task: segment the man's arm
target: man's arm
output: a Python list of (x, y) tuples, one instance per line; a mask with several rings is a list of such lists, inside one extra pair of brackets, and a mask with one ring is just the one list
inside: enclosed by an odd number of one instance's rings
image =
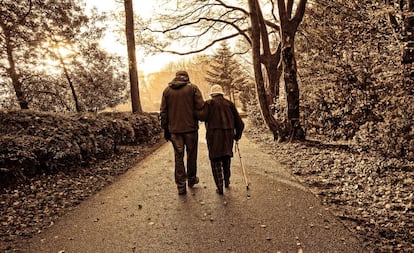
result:
[(204, 104), (203, 108), (199, 110), (198, 111), (196, 108), (195, 113), (197, 119), (202, 121), (206, 121), (208, 120), (209, 110), (209, 101), (206, 101)]
[(196, 85), (192, 84), (194, 92), (194, 105), (196, 110), (200, 110), (203, 109), (204, 105), (204, 100), (202, 96), (202, 94), (198, 87)]
[(168, 128), (168, 107), (167, 98), (165, 93), (167, 92), (165, 91), (164, 90), (162, 97), (160, 108), (160, 113), (161, 127), (164, 129)]
[(160, 107), (160, 116), (161, 126), (164, 131), (164, 137), (166, 141), (169, 141), (171, 137), (168, 126), (168, 106), (166, 92), (165, 90), (163, 93), (161, 104)]

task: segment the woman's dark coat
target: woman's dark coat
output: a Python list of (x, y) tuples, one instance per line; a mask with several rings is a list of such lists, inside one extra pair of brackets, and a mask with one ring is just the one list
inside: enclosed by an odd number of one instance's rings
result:
[(211, 99), (206, 101), (203, 110), (196, 112), (199, 119), (206, 122), (206, 127), (207, 131), (206, 136), (210, 160), (225, 156), (233, 157), (233, 144), (234, 140), (238, 141), (241, 137), (244, 128), (244, 124), (234, 104), (229, 100), (220, 95), (216, 95)]

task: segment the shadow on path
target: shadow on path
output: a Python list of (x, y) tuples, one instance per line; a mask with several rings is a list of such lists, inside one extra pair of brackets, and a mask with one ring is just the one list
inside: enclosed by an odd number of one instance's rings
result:
[(230, 189), (224, 191), (224, 197), (216, 194), (207, 154), (204, 127), (200, 128), (198, 172), (201, 182), (184, 196), (179, 196), (174, 182), (173, 150), (169, 142), (131, 169), (114, 183), (84, 202), (59, 220), (54, 226), (31, 239), (20, 249), (15, 252), (77, 252), (126, 253), (133, 252), (297, 252), (301, 250), (305, 252), (363, 252), (361, 244), (320, 202), (308, 189), (299, 183), (275, 160), (271, 156), (260, 151), (257, 145), (242, 137), (239, 145), (250, 186), (247, 192), (237, 153), (232, 160), (232, 173)]

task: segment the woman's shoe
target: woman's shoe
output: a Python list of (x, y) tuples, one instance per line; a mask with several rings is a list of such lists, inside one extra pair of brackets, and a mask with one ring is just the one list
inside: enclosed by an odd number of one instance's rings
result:
[(199, 178), (198, 177), (194, 177), (196, 178), (192, 181), (190, 181), (189, 180), (188, 185), (190, 188), (194, 187), (194, 185), (199, 183)]
[(230, 180), (225, 180), (224, 184), (225, 182), (225, 188), (229, 188)]

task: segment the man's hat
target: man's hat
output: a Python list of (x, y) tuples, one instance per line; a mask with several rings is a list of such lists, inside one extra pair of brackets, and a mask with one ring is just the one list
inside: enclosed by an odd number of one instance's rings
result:
[(183, 81), (189, 81), (189, 77), (187, 72), (185, 71), (179, 71), (177, 72), (176, 73), (176, 78), (177, 78)]
[(188, 77), (189, 76), (187, 72), (185, 71), (178, 71), (177, 73), (176, 71), (176, 76), (184, 76)]

